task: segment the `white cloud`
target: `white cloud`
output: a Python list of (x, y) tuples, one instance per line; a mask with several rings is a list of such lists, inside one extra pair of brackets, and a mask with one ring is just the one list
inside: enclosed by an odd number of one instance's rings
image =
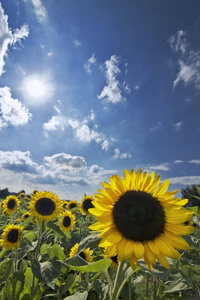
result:
[(13, 35), (13, 43), (15, 44), (17, 42), (21, 43), (21, 40), (26, 38), (27, 36), (28, 38), (29, 33), (29, 29), (27, 24), (23, 24), (20, 28), (21, 29), (15, 29)]
[(84, 65), (86, 72), (90, 74), (91, 73), (91, 69), (94, 64), (96, 63), (96, 59), (95, 54), (92, 54), (91, 59), (90, 57), (85, 65)]
[(170, 169), (169, 163), (162, 163), (158, 165), (148, 165), (146, 168), (145, 166), (145, 170), (148, 172), (157, 171), (169, 171)]
[(140, 86), (138, 85), (137, 84), (134, 88), (135, 90), (139, 90)]
[(154, 126), (149, 129), (150, 131), (154, 131), (162, 127), (162, 122), (158, 122), (157, 125)]
[(80, 47), (81, 46), (81, 42), (77, 40), (74, 40), (74, 43), (76, 47)]
[(186, 32), (182, 30), (179, 31), (175, 34), (170, 37), (168, 41), (169, 41), (171, 49), (175, 52), (182, 52), (180, 53), (185, 54), (186, 50), (186, 49), (188, 45), (186, 37)]
[(17, 99), (12, 99), (10, 89), (7, 87), (2, 87), (4, 88), (0, 88), (0, 109), (1, 113), (0, 118), (0, 130), (4, 127), (11, 125), (14, 126), (21, 126), (27, 124), (31, 117), (32, 116), (28, 109), (24, 107), (22, 103)]
[(115, 153), (113, 157), (115, 159), (123, 159), (130, 158), (133, 156), (131, 154), (127, 153), (121, 153), (119, 149), (117, 147), (115, 150), (114, 148), (114, 153)]
[(182, 160), (175, 160), (174, 162), (175, 164), (184, 163), (184, 161)]
[[(100, 95), (96, 96), (100, 99), (103, 99), (108, 102), (115, 103), (122, 102), (126, 101), (126, 99), (122, 97), (122, 89), (119, 82), (116, 78), (117, 76), (121, 71), (118, 66), (120, 62), (120, 58), (115, 55), (112, 55), (110, 59), (106, 61), (103, 68), (104, 70), (105, 78), (108, 86), (104, 86), (104, 87)], [(125, 82), (122, 86), (124, 85), (124, 89), (130, 93), (130, 89), (126, 83)]]
[(44, 169), (42, 166), (40, 166), (32, 161), (30, 155), (30, 151), (23, 152), (21, 151), (0, 151), (0, 164), (1, 168), (18, 173), (25, 173), (36, 174), (40, 173), (45, 170)]
[(189, 163), (198, 164), (200, 164), (200, 159), (196, 159), (198, 160), (190, 160)]
[(28, 2), (32, 4), (33, 6), (34, 12), (36, 15), (39, 22), (41, 23), (45, 21), (46, 21), (47, 17), (47, 12), (44, 6), (43, 5), (41, 0), (24, 0), (24, 2), (28, 3)]
[(182, 126), (182, 122), (177, 122), (179, 123), (176, 123), (172, 125), (175, 131), (180, 131), (180, 130)]
[(170, 178), (170, 184), (176, 184), (187, 185), (196, 184), (200, 184), (200, 176), (185, 176), (183, 177), (176, 177)]
[(44, 134), (47, 138), (49, 134), (49, 132), (56, 131), (64, 131), (68, 126), (67, 118), (61, 115), (56, 115), (58, 116), (53, 116), (48, 122), (43, 124), (43, 128)]
[(46, 165), (54, 169), (71, 172), (73, 173), (80, 172), (80, 170), (86, 168), (86, 162), (84, 157), (78, 156), (73, 156), (69, 154), (63, 153), (59, 153), (52, 156), (46, 156), (43, 158), (47, 161)]
[(0, 2), (0, 76), (3, 74), (4, 70), (4, 68), (3, 70), (5, 64), (4, 59), (4, 57), (6, 57), (9, 45), (14, 46), (16, 42), (21, 42), (21, 39), (25, 39), (28, 35), (29, 34), (28, 25), (24, 24), (25, 25), (22, 25), (20, 29), (15, 29), (13, 34), (9, 27), (8, 22), (8, 16), (4, 14), (4, 11)]
[(197, 92), (200, 92), (200, 51), (197, 51), (189, 50), (190, 46), (186, 38), (186, 32), (185, 32), (181, 30), (176, 33), (176, 34), (172, 36), (169, 40), (170, 45), (173, 51), (181, 54), (181, 56), (178, 61), (179, 69), (177, 76), (176, 74), (176, 78), (174, 81), (173, 87), (175, 88), (178, 84), (182, 82), (186, 86), (190, 84), (192, 84)]

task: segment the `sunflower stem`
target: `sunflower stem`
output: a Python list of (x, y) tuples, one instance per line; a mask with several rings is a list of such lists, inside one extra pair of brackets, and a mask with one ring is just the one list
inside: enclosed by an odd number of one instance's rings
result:
[(124, 274), (126, 270), (126, 267), (123, 271), (123, 269), (125, 265), (125, 260), (123, 260), (123, 261), (119, 263), (115, 280), (113, 290), (111, 295), (110, 300), (118, 300), (119, 297), (123, 287), (126, 282), (130, 276), (131, 274), (123, 281)]
[(112, 299), (111, 296), (112, 296), (113, 288), (112, 282), (110, 277), (108, 273), (108, 271), (107, 271), (104, 273), (108, 281), (110, 289), (110, 299)]
[(147, 273), (146, 284), (146, 296), (147, 300), (149, 296), (149, 281), (150, 277), (149, 273)]

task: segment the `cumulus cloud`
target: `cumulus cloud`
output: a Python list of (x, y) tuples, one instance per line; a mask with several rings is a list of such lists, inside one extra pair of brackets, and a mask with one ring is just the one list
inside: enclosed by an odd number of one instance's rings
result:
[(80, 172), (80, 170), (86, 167), (86, 162), (84, 157), (78, 156), (73, 156), (69, 154), (64, 153), (60, 153), (52, 156), (46, 156), (43, 158), (47, 161), (46, 165), (54, 169), (56, 169), (62, 171), (67, 171), (73, 173)]
[(114, 153), (115, 153), (113, 157), (115, 159), (123, 159), (130, 158), (133, 156), (131, 154), (127, 153), (121, 153), (119, 149), (117, 147), (115, 150), (114, 148)]
[(49, 121), (43, 124), (43, 128), (44, 134), (47, 138), (49, 136), (49, 132), (56, 131), (64, 131), (68, 126), (67, 118), (61, 115), (56, 115), (58, 116), (53, 116)]
[(195, 90), (200, 93), (200, 51), (197, 51), (189, 50), (190, 46), (187, 40), (186, 36), (186, 32), (180, 30), (169, 39), (169, 42), (172, 50), (176, 53), (180, 55), (180, 57), (178, 61), (179, 70), (173, 85), (174, 89), (181, 81), (186, 86), (190, 84), (194, 86)]
[(0, 113), (1, 111), (0, 118), (0, 130), (5, 127), (11, 125), (17, 127), (17, 126), (21, 126), (27, 124), (31, 117), (32, 116), (28, 109), (24, 107), (22, 103), (17, 99), (13, 99), (11, 95), (10, 89), (7, 87), (2, 87), (4, 88), (0, 88)]
[(12, 47), (18, 42), (22, 43), (21, 42), (21, 40), (26, 38), (29, 34), (29, 32), (28, 25), (24, 24), (25, 25), (22, 25), (20, 29), (15, 29), (13, 34), (12, 31), (9, 27), (8, 22), (8, 16), (4, 14), (4, 11), (0, 2), (0, 76), (3, 74), (4, 70), (4, 68), (3, 70), (5, 64), (4, 59), (6, 56), (8, 51), (8, 47), (10, 46)]
[(127, 101), (126, 100), (122, 95), (123, 90), (124, 91), (130, 93), (130, 90), (129, 86), (124, 82), (120, 87), (120, 83), (117, 79), (117, 75), (122, 72), (119, 68), (120, 61), (121, 61), (120, 57), (116, 56), (117, 55), (112, 55), (110, 59), (105, 62), (102, 69), (103, 69), (107, 85), (105, 86), (104, 87), (100, 94), (96, 96), (100, 99), (104, 99), (107, 102), (115, 103)]
[(45, 21), (46, 21), (48, 15), (46, 10), (41, 0), (24, 0), (24, 2), (29, 3), (31, 3), (33, 7), (34, 12), (39, 22), (42, 23)]
[(17, 151), (0, 151), (0, 164), (1, 168), (18, 173), (24, 173), (37, 174), (44, 171), (44, 167), (40, 166), (37, 164), (33, 162), (30, 156), (30, 151), (22, 152), (23, 151), (19, 151), (15, 150)]

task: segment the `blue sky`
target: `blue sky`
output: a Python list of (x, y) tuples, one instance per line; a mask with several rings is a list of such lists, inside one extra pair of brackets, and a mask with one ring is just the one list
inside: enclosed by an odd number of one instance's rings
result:
[(124, 168), (137, 170), (141, 168), (149, 173), (154, 170), (156, 174), (161, 174), (161, 181), (170, 178), (169, 190), (180, 189), (191, 184), (200, 184), (200, 14), (200, 4), (198, 0), (188, 1), (182, 0), (168, 1), (154, 0), (150, 1), (94, 0), (0, 0), (0, 7), (0, 182), (0, 186), (16, 192), (22, 189), (29, 193), (35, 189), (55, 191), (61, 199), (75, 199), (80, 201), (84, 194), (94, 195), (101, 186), (101, 181), (108, 181), (108, 177), (116, 173), (122, 177)]

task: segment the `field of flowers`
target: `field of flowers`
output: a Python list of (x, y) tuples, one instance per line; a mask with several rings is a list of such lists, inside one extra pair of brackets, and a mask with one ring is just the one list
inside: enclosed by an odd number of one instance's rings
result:
[[(34, 190), (30, 196), (22, 193), (17, 196), (10, 195), (5, 199), (0, 199), (0, 300), (37, 300), (41, 299), (92, 300), (105, 300), (176, 299), (195, 300), (200, 299), (200, 214), (199, 206), (187, 208), (187, 199), (180, 199), (175, 196), (177, 191), (167, 192), (169, 181), (165, 181), (160, 184), (160, 178), (152, 172), (149, 176), (140, 170), (136, 174), (133, 170), (129, 172), (125, 170), (123, 179), (116, 175), (110, 176), (110, 183), (102, 183), (103, 189), (93, 196), (84, 195), (80, 204), (75, 200), (62, 200), (55, 194), (51, 192)], [(199, 195), (200, 202), (200, 188), (197, 188)]]

